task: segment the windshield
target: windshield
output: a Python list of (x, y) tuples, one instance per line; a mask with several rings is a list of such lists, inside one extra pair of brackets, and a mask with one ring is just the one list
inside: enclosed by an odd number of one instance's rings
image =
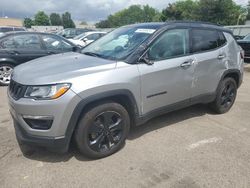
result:
[(86, 33), (81, 33), (83, 34), (78, 35), (72, 39), (79, 40), (80, 40), (80, 39), (85, 37), (86, 35)]
[(123, 27), (113, 31), (94, 42), (89, 45), (82, 50), (82, 53), (107, 59), (118, 60), (123, 60), (129, 55), (145, 40), (153, 33), (156, 31), (153, 29), (135, 28), (127, 27)]

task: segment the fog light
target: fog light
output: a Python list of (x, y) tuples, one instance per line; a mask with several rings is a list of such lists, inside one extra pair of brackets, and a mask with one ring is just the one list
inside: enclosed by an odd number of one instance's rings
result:
[(47, 130), (51, 128), (53, 121), (53, 117), (49, 116), (31, 116), (23, 115), (23, 118), (26, 123), (33, 129), (43, 130)]

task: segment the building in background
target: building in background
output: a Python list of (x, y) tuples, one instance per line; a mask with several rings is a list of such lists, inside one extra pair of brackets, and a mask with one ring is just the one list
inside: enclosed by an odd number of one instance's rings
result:
[(249, 34), (250, 34), (250, 20), (247, 20), (245, 23), (245, 25), (239, 25), (225, 26), (227, 28), (231, 30), (232, 30), (232, 31), (235, 36), (239, 36), (243, 37)]
[(42, 32), (51, 33), (56, 33), (62, 30), (63, 30), (63, 26), (32, 26), (31, 29), (27, 29), (30, 31)]
[(6, 17), (2, 17), (1, 19), (0, 17), (0, 26), (7, 26), (22, 27), (23, 25), (23, 21), (22, 19), (10, 18)]

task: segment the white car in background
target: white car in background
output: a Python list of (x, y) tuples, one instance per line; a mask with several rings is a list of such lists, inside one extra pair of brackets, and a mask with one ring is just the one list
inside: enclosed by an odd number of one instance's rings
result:
[(86, 32), (77, 36), (72, 39), (67, 39), (70, 41), (75, 44), (83, 47), (89, 44), (103, 36), (108, 32), (90, 31), (92, 32)]

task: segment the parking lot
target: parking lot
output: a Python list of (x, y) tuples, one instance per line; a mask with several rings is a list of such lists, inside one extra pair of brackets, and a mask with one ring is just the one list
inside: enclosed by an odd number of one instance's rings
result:
[(89, 160), (81, 156), (73, 146), (68, 153), (63, 155), (51, 153), (41, 149), (33, 151), (27, 151), (24, 156), (20, 150), (16, 141), (13, 125), (8, 110), (6, 95), (6, 87), (0, 87), (0, 187), (112, 187), (176, 187), (180, 188), (185, 187), (191, 188), (206, 187), (250, 187), (250, 72), (246, 71), (243, 84), (239, 90), (237, 100), (231, 111), (222, 115), (214, 115), (206, 106), (198, 105), (168, 114), (154, 119), (142, 126), (132, 129), (125, 147), (119, 152), (107, 158), (99, 160)]

